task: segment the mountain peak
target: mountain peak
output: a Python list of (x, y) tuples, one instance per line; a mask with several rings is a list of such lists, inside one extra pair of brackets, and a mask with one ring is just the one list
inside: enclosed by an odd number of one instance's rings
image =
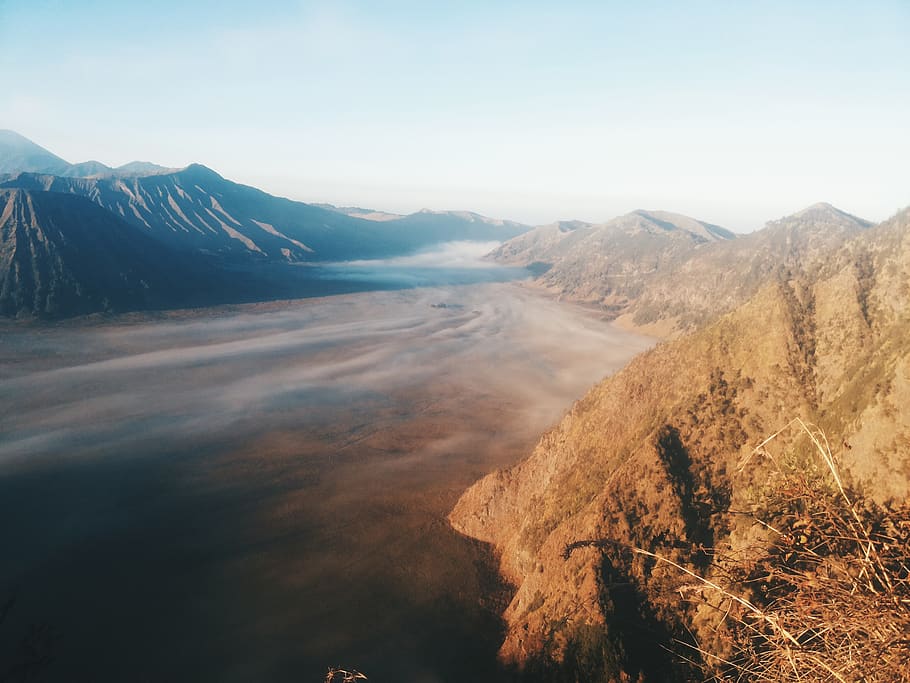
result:
[(63, 173), (70, 167), (69, 163), (15, 131), (3, 128), (0, 132), (0, 173), (30, 172), (49, 173)]
[(795, 213), (794, 216), (817, 215), (827, 214), (832, 215), (849, 215), (827, 202), (817, 202)]
[(122, 165), (114, 169), (119, 175), (154, 175), (172, 172), (178, 169), (165, 167), (151, 162), (137, 160)]
[(802, 223), (809, 222), (815, 224), (835, 224), (865, 228), (871, 226), (870, 222), (846, 212), (826, 202), (817, 202), (789, 216), (783, 218), (777, 223), (792, 223), (797, 222)]
[(198, 163), (192, 163), (177, 172), (192, 177), (223, 180), (224, 178), (214, 170), (208, 167)]
[(725, 228), (680, 214), (659, 210), (651, 210), (638, 209), (612, 220), (607, 224), (625, 227), (634, 226), (639, 229), (643, 228), (649, 231), (657, 230), (669, 233), (686, 233), (698, 239), (709, 242), (721, 240), (735, 239), (736, 234)]

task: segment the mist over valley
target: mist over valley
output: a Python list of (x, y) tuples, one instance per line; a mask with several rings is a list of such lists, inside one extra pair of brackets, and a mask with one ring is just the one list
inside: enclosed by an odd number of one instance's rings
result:
[(15, 587), (16, 608), (6, 626), (15, 631), (35, 621), (53, 629), (56, 666), (47, 668), (46, 680), (152, 678), (175, 680), (318, 680), (330, 663), (345, 662), (386, 680), (497, 680), (496, 643), (500, 628), (493, 600), (501, 591), (489, 553), (451, 530), (445, 518), (462, 490), (488, 470), (513, 463), (591, 382), (652, 343), (650, 339), (614, 329), (586, 310), (562, 306), (505, 283), (438, 286), (277, 303), (27, 327), (9, 323), (2, 326), (0, 513), (17, 523), (3, 526), (0, 544), (15, 551), (2, 564), (0, 584)]

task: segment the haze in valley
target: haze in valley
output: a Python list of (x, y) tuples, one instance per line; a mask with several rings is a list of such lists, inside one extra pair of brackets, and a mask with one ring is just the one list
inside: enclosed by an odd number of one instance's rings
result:
[(451, 530), (446, 517), (462, 491), (489, 470), (515, 463), (586, 388), (652, 343), (650, 339), (615, 329), (591, 311), (542, 298), (510, 282), (361, 293), (301, 301), (127, 316), (110, 322), (91, 318), (47, 326), (3, 325), (0, 391), (0, 514), (4, 518), (0, 546), (15, 549), (0, 567), (0, 584), (17, 587), (12, 632), (30, 623), (46, 624), (59, 637), (47, 680), (320, 680), (329, 664), (357, 667), (379, 680), (497, 680), (495, 655), (501, 635), (495, 595), (503, 595), (488, 551)]

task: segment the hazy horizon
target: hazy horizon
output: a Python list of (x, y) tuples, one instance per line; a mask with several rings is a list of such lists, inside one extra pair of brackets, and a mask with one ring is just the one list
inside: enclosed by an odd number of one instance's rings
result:
[(407, 2), (266, 2), (252, 8), (237, 2), (127, 6), (103, 0), (66, 6), (51, 2), (10, 0), (0, 7), (0, 62), (9, 66), (7, 85), (0, 94), (0, 122), (73, 163), (94, 159), (115, 166), (137, 159), (178, 167), (201, 162), (233, 180), (301, 201), (365, 206), (404, 214), (421, 209), (466, 209), (536, 225), (574, 218), (597, 223), (638, 208), (672, 210), (743, 232), (821, 200), (877, 222), (910, 202), (899, 160), (910, 154), (910, 49), (904, 39), (910, 20), (907, 3), (878, 1), (855, 7), (817, 2), (747, 7), (708, 2), (681, 8), (662, 3), (631, 6), (577, 2), (555, 7), (544, 3), (460, 4), (456, 7), (427, 7)]

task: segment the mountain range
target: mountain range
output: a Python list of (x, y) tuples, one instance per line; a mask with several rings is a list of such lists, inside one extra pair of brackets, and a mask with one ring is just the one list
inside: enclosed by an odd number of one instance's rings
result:
[(566, 299), (597, 305), (610, 318), (658, 336), (673, 336), (692, 330), (747, 300), (770, 274), (813, 264), (846, 239), (869, 227), (870, 223), (822, 202), (780, 220), (771, 221), (762, 229), (746, 235), (738, 235), (720, 227), (675, 214), (655, 211), (636, 211), (599, 225), (577, 222), (564, 222), (537, 228), (503, 243), (490, 257), (502, 263), (530, 266), (539, 273), (536, 285)]
[[(159, 291), (158, 306), (181, 306), (202, 291), (221, 292), (212, 302), (232, 298), (233, 289), (224, 290), (225, 269), (244, 267), (262, 277), (256, 289), (262, 296), (270, 296), (266, 282), (280, 281), (276, 264), (381, 258), (407, 254), (439, 243), (458, 240), (503, 241), (531, 228), (513, 222), (499, 221), (464, 212), (420, 212), (406, 216), (390, 216), (366, 209), (364, 218), (347, 211), (276, 197), (255, 188), (232, 182), (199, 163), (176, 170), (138, 161), (114, 169), (94, 161), (73, 165), (12, 131), (0, 131), (0, 189), (26, 192), (10, 194), (12, 205), (27, 206), (38, 202), (42, 210), (29, 213), (25, 222), (7, 216), (0, 232), (0, 249), (5, 255), (0, 275), (6, 315), (69, 315), (94, 310), (125, 310), (149, 307), (148, 295), (132, 288), (91, 297), (71, 279), (56, 280), (63, 272), (78, 273), (89, 262), (75, 263), (72, 244), (83, 241), (82, 254), (88, 254), (85, 209), (64, 197), (69, 194), (84, 198), (107, 212), (98, 234), (111, 238), (118, 229), (117, 252), (121, 258), (95, 262), (96, 284), (129, 281), (131, 263), (146, 262), (145, 276), (158, 264), (161, 268), (156, 279), (173, 278), (172, 264), (191, 256), (210, 280), (200, 289), (198, 278), (175, 279), (171, 287)], [(149, 239), (171, 256), (148, 260), (143, 254), (151, 243)], [(25, 251), (24, 231), (43, 243), (41, 249)], [(53, 227), (41, 224), (49, 214), (56, 218)], [(52, 304), (40, 292), (55, 292)], [(37, 291), (28, 288), (41, 281)]]
[(115, 168), (94, 160), (72, 164), (14, 131), (8, 130), (0, 130), (0, 174), (15, 174), (23, 172), (39, 173), (71, 177), (89, 178), (89, 177), (146, 175), (173, 170), (148, 162), (134, 161)]

